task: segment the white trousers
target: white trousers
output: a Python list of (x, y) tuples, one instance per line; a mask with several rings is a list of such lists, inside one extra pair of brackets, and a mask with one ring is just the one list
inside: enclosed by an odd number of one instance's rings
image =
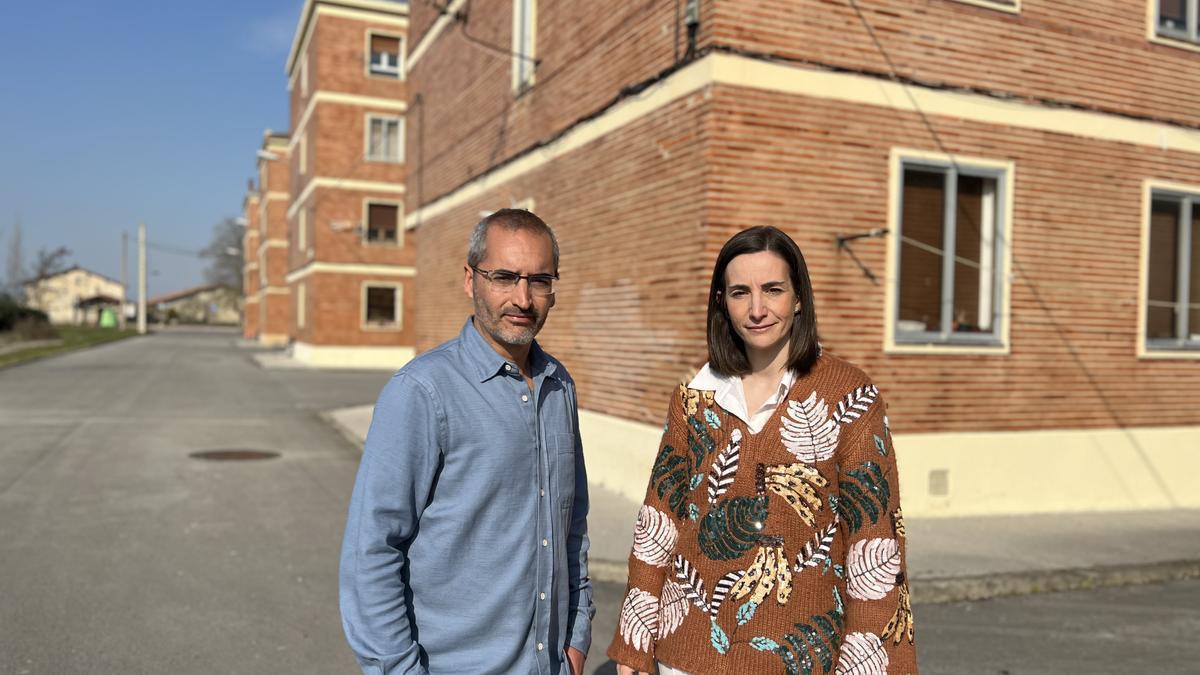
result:
[(661, 663), (658, 663), (659, 675), (690, 675), (684, 671), (676, 669)]

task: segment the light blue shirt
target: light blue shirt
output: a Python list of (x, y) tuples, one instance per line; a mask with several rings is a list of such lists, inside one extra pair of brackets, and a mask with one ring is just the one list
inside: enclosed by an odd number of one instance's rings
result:
[(587, 568), (587, 485), (579, 433), (575, 387), (565, 368), (533, 342), (529, 355), (534, 387), (530, 391), (515, 364), (504, 359), (482, 338), (469, 318), (458, 337), (414, 359), (394, 375), (378, 398), (352, 496), (340, 563), (340, 605), (345, 633), (365, 673), (472, 674), (509, 673), (557, 675), (569, 672), (563, 651), (567, 644), (587, 653), (594, 610)]

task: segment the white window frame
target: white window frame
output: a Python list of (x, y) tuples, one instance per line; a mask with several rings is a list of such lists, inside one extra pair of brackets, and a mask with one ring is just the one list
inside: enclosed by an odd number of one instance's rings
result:
[[(404, 208), (403, 203), (398, 201), (370, 197), (362, 199), (361, 238), (361, 242), (363, 246), (395, 248), (403, 246), (404, 240)], [(396, 237), (395, 241), (373, 241), (368, 239), (369, 223), (369, 210), (371, 205), (395, 206), (397, 210), (397, 218)]]
[[(406, 80), (405, 63), (406, 37), (402, 34), (388, 32), (374, 29), (370, 29), (365, 32), (364, 55), (364, 73), (369, 78), (373, 78), (397, 81), (402, 81)], [(397, 59), (394, 69), (390, 68), (378, 70), (372, 60), (371, 40), (373, 36), (397, 39), (399, 41)]]
[[(1016, 166), (1011, 162), (936, 153), (904, 148), (893, 148), (890, 155), (886, 285), (885, 302), (884, 351), (888, 353), (973, 355), (986, 354), (1006, 355), (1010, 353), (1011, 312), (1010, 314), (1013, 193)], [(901, 218), (903, 203), (903, 173), (907, 167), (925, 168), (991, 178), (996, 181), (994, 223), (980, 226), (992, 228), (992, 245), (995, 250), (990, 312), (995, 329), (989, 334), (959, 333), (945, 330), (945, 319), (942, 331), (921, 334), (898, 336), (901, 246), (903, 233)], [(942, 275), (944, 290), (947, 283), (945, 268), (954, 266), (952, 259), (944, 264)], [(943, 298), (943, 304), (952, 303), (951, 294)], [(950, 226), (950, 217), (946, 216), (946, 227)], [(953, 193), (947, 189), (947, 200)]]
[[(405, 118), (401, 116), (368, 113), (365, 117), (364, 132), (364, 156), (367, 161), (390, 163), (403, 163), (405, 155)], [(385, 123), (390, 122), (396, 122), (397, 136), (396, 141), (397, 155), (394, 159), (383, 156), (371, 155), (371, 130), (372, 124), (377, 121)]]
[[(373, 281), (363, 281), (361, 285), (360, 298), (360, 328), (365, 331), (399, 331), (403, 329), (403, 287), (401, 283)], [(389, 324), (370, 323), (367, 319), (368, 303), (368, 292), (369, 288), (389, 288), (394, 289), (393, 322)]]
[(1161, 0), (1148, 0), (1148, 35), (1152, 41), (1196, 50), (1200, 50), (1200, 0), (1184, 0), (1188, 10), (1187, 25), (1179, 29), (1165, 29), (1160, 26), (1160, 17)]
[(512, 91), (519, 96), (532, 87), (535, 83), (537, 11), (536, 0), (513, 0), (512, 61)]
[(1020, 14), (1022, 0), (1013, 0), (1009, 1), (1003, 0), (955, 0), (958, 2), (1009, 13), (1016, 14)]
[[(1200, 340), (1189, 336), (1200, 335), (1200, 327), (1191, 326), (1187, 327), (1188, 336), (1171, 340), (1147, 340), (1146, 333), (1148, 318), (1149, 289), (1148, 284), (1151, 228), (1150, 223), (1153, 199), (1157, 196), (1182, 199), (1180, 226), (1182, 231), (1177, 252), (1179, 263), (1177, 283), (1183, 284), (1177, 304), (1196, 305), (1200, 302), (1199, 298), (1189, 298), (1190, 290), (1187, 277), (1200, 271), (1190, 269), (1191, 210), (1186, 206), (1200, 203), (1200, 186), (1181, 184), (1155, 180), (1145, 180), (1143, 186), (1139, 266), (1137, 341), (1137, 357), (1148, 359), (1200, 359)], [(1188, 312), (1181, 321), (1186, 326)]]

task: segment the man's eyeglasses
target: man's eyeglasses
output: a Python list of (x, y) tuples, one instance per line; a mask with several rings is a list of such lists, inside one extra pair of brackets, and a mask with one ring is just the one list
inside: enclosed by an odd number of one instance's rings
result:
[(527, 281), (531, 294), (538, 296), (549, 296), (554, 294), (558, 275), (544, 274), (522, 275), (512, 271), (500, 269), (496, 270), (486, 270), (470, 265), (472, 270), (487, 279), (494, 289), (501, 291), (512, 291), (523, 278)]

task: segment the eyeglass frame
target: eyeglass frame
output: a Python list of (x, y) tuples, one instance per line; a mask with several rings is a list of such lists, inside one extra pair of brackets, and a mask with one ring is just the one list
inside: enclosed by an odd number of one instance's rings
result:
[(474, 272), (479, 274), (491, 284), (494, 285), (498, 283), (492, 277), (492, 275), (501, 272), (513, 275), (516, 279), (508, 290), (514, 290), (523, 278), (526, 282), (532, 295), (539, 295), (534, 292), (533, 279), (535, 277), (552, 280), (550, 286), (550, 291), (542, 297), (550, 297), (555, 295), (554, 281), (560, 280), (558, 273), (550, 274), (543, 273), (522, 275), (510, 270), (498, 269), (486, 270), (473, 265), (468, 264), (468, 267)]

